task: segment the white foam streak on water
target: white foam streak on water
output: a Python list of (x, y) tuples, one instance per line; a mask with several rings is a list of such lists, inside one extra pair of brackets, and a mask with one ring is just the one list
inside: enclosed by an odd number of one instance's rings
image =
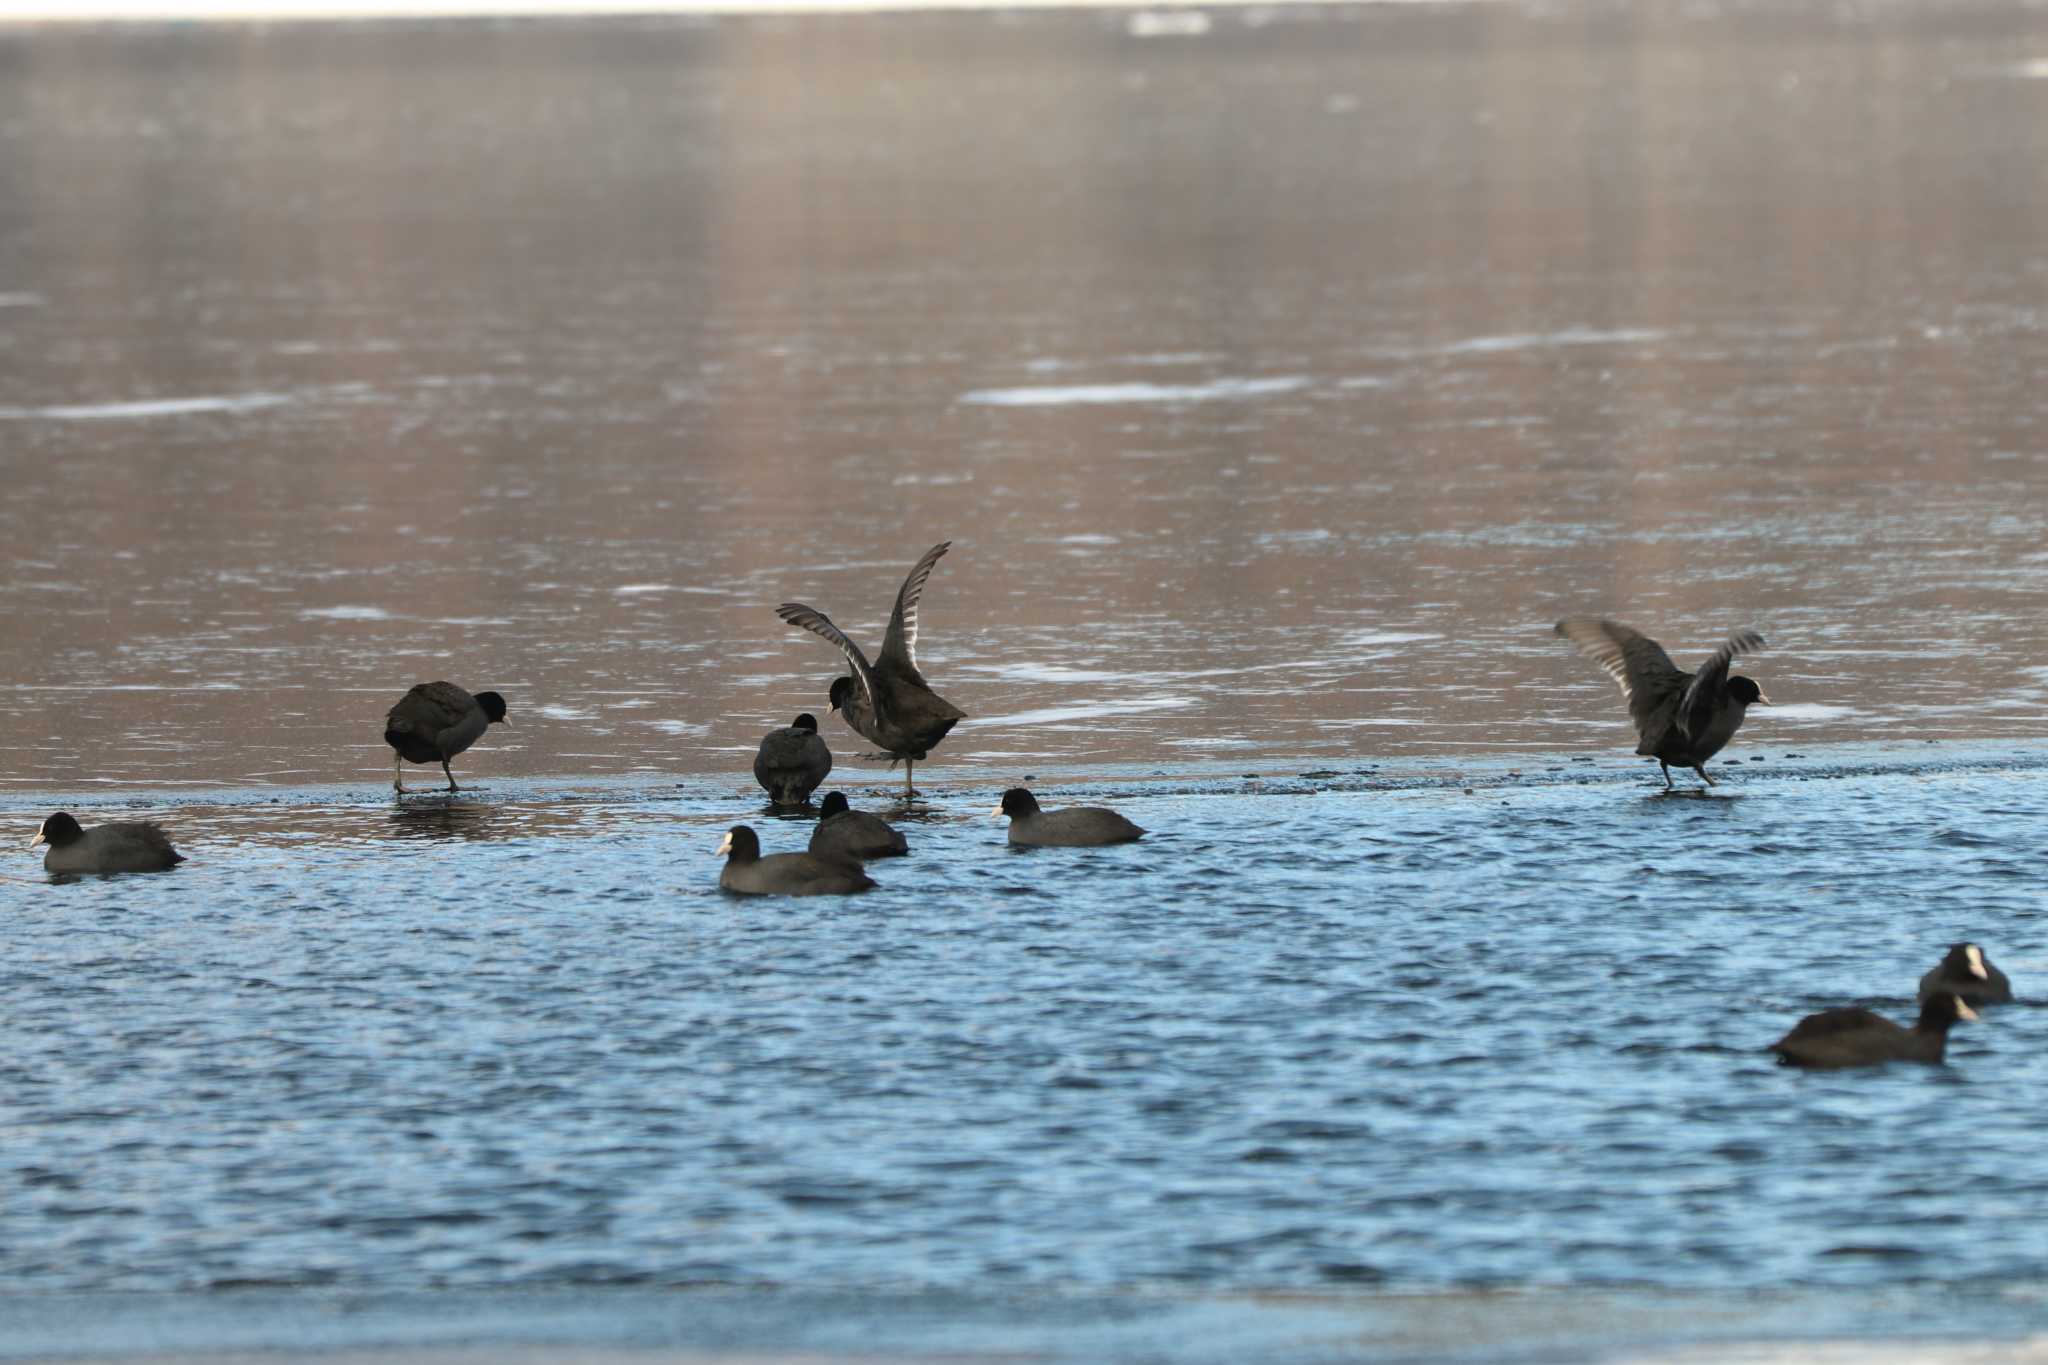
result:
[(1013, 681), (1042, 683), (1058, 685), (1093, 682), (1126, 682), (1148, 679), (1150, 675), (1120, 671), (1077, 668), (1054, 664), (1023, 662), (997, 665), (963, 664), (956, 666), (955, 672), (985, 674)]
[(1415, 631), (1377, 631), (1367, 630), (1346, 635), (1340, 638), (1339, 643), (1348, 646), (1369, 646), (1402, 644), (1438, 640), (1444, 638), (1440, 633)]
[(1293, 392), (1307, 387), (1311, 381), (1307, 377), (1293, 376), (1260, 379), (1224, 378), (1201, 384), (1169, 385), (1138, 382), (975, 390), (959, 396), (961, 404), (1009, 407), (1173, 403), (1255, 398)]
[(1210, 32), (1211, 20), (1202, 10), (1145, 10), (1132, 14), (1127, 21), (1127, 30), (1132, 37), (1141, 38), (1199, 36)]
[(131, 420), (213, 413), (242, 413), (277, 407), (293, 401), (287, 394), (259, 392), (244, 395), (125, 401), (96, 404), (65, 404), (36, 407), (0, 407), (0, 420), (46, 420), (69, 421)]
[(1851, 707), (1821, 703), (1796, 702), (1792, 703), (1774, 703), (1764, 710), (1752, 709), (1750, 715), (1752, 722), (1760, 718), (1817, 721), (1842, 719), (1858, 713)]
[(1184, 697), (1155, 696), (1078, 703), (1013, 713), (975, 718), (975, 724), (989, 726), (1050, 724), (1079, 720), (1097, 719), (1190, 706), (1193, 701)]
[(1569, 328), (1551, 332), (1514, 334), (1476, 337), (1445, 346), (1437, 353), (1446, 355), (1489, 354), (1539, 348), (1642, 343), (1664, 339), (1670, 334), (1660, 329), (1638, 328), (1611, 329)]
[(318, 619), (344, 621), (384, 621), (393, 619), (392, 613), (381, 607), (361, 605), (338, 605), (333, 607), (299, 609), (298, 615), (303, 619)]
[[(256, 19), (271, 21), (388, 18), (564, 16), (721, 15), (879, 14), (895, 11), (949, 10), (1110, 9), (1136, 8), (1127, 0), (592, 0), (578, 5), (567, 0), (0, 0), (0, 20), (41, 21)], [(1207, 23), (1197, 25), (1173, 10), (1143, 10), (1132, 18), (1131, 36), (1201, 35), (1210, 29)], [(1258, 5), (1242, 4), (1253, 15), (1269, 8), (1339, 3), (1335, 0), (1259, 0)], [(1466, 0), (1363, 0), (1367, 3), (1421, 6), (1470, 2)]]

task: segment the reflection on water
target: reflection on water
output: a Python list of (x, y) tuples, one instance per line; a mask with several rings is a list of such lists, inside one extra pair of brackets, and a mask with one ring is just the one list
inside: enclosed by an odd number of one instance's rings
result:
[(393, 803), (390, 813), (390, 833), (401, 838), (437, 840), (507, 838), (533, 832), (517, 811), (493, 802), (451, 794), (416, 796), (409, 794)]
[(1756, 671), (1787, 710), (1755, 720), (1738, 743), (2046, 733), (2048, 463), (2037, 418), (2048, 318), (2038, 301), (2048, 135), (2017, 17), (1990, 10), (1536, 11), (1500, 6), (1219, 12), (1203, 32), (1142, 34), (1108, 14), (34, 32), (0, 34), (0, 463), (9, 591), (0, 598), (0, 780), (26, 786), (375, 780), (381, 712), (413, 681), (442, 677), (502, 689), (525, 724), (464, 756), (478, 777), (734, 771), (763, 728), (823, 703), (830, 662), (773, 618), (782, 599), (884, 604), (919, 547), (955, 539), (920, 645), (934, 683), (971, 714), (933, 758), (964, 773), (1243, 751), (1336, 763), (1383, 754), (1629, 744), (1606, 682), (1547, 634), (1559, 615), (1609, 611), (1693, 658), (1738, 625), (1770, 639)]

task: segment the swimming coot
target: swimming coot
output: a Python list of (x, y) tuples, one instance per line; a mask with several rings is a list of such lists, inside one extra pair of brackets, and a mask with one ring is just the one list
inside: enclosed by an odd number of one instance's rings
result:
[(113, 873), (167, 870), (183, 860), (159, 825), (148, 822), (114, 822), (84, 830), (73, 816), (60, 810), (44, 820), (28, 847), (47, 846), (44, 869), (58, 873)]
[(851, 810), (843, 794), (836, 791), (827, 794), (820, 806), (821, 818), (811, 834), (809, 850), (814, 853), (829, 853), (863, 859), (908, 855), (906, 836), (873, 814)]
[(1833, 1008), (1804, 1018), (1787, 1034), (1767, 1050), (1778, 1053), (1782, 1064), (1818, 1068), (1841, 1068), (1905, 1061), (1941, 1064), (1951, 1024), (1978, 1018), (1969, 1005), (1950, 992), (1939, 992), (1926, 999), (1915, 1026), (1908, 1029), (1860, 1007)]
[(2004, 972), (1989, 962), (1979, 945), (1972, 943), (1953, 944), (1941, 962), (1921, 979), (1918, 998), (1924, 1003), (1936, 991), (1946, 991), (1956, 995), (1972, 1006), (2007, 1003), (2013, 999), (2009, 979)]
[(999, 806), (989, 814), (1010, 816), (1008, 839), (1011, 844), (1034, 846), (1099, 846), (1139, 840), (1145, 831), (1120, 814), (1106, 808), (1080, 807), (1044, 812), (1031, 792), (1021, 787), (1006, 790)]
[(838, 855), (811, 853), (784, 853), (762, 856), (758, 836), (749, 826), (733, 826), (716, 850), (728, 857), (720, 876), (720, 888), (737, 894), (799, 896), (854, 893), (874, 888), (878, 884), (866, 876), (858, 860)]

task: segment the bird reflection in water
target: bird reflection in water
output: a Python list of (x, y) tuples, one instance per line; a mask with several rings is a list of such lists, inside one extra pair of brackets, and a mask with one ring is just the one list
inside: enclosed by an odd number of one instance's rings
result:
[(412, 798), (394, 803), (389, 815), (392, 833), (399, 837), (434, 841), (502, 839), (515, 836), (520, 832), (516, 821), (507, 820), (504, 808), (445, 794)]

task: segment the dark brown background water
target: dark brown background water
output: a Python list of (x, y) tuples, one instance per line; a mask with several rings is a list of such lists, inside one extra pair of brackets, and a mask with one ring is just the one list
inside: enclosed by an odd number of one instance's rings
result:
[(929, 543), (955, 540), (928, 593), (923, 656), (938, 687), (974, 716), (940, 750), (945, 772), (1299, 757), (1333, 764), (1406, 753), (1629, 745), (1612, 687), (1546, 632), (1565, 612), (1610, 611), (1663, 638), (1683, 662), (1743, 624), (1772, 642), (1753, 669), (1784, 707), (1757, 715), (1742, 742), (2048, 736), (2048, 399), (2048, 37), (2019, 9), (1893, 5), (1555, 10), (1514, 6), (1213, 11), (1205, 31), (1152, 36), (1128, 13), (0, 32), (0, 563), (0, 779), (20, 787), (382, 779), (381, 712), (410, 682), (435, 676), (505, 692), (514, 710), (458, 775), (740, 771), (760, 732), (822, 702), (835, 655), (771, 614), (788, 597), (815, 603), (872, 646), (901, 573)]

